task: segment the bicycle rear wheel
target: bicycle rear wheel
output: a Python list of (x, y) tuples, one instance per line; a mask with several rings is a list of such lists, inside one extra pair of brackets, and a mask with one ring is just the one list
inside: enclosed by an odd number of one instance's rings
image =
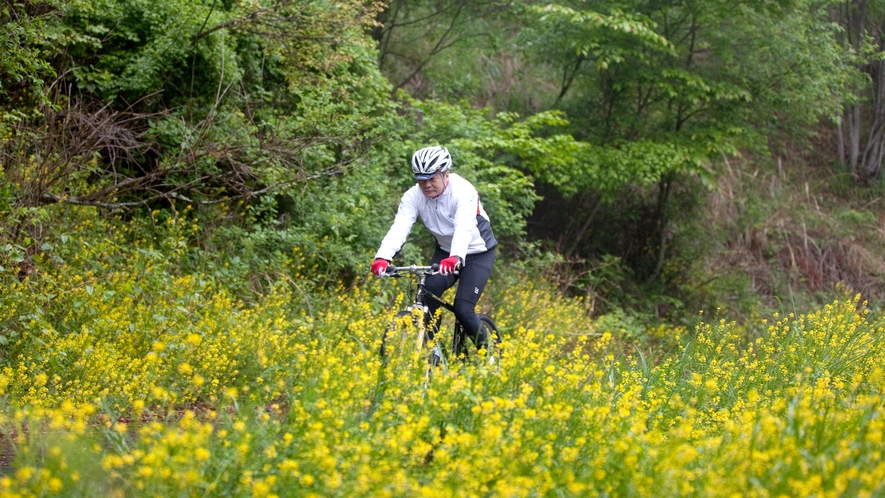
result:
[[(456, 357), (465, 361), (470, 361), (477, 365), (487, 365), (497, 370), (500, 366), (500, 362), (502, 353), (501, 346), (502, 339), (499, 331), (494, 321), (488, 316), (484, 314), (476, 314), (480, 321), (479, 339), (470, 338), (459, 322), (455, 324), (453, 351)], [(481, 344), (477, 349), (477, 342)]]

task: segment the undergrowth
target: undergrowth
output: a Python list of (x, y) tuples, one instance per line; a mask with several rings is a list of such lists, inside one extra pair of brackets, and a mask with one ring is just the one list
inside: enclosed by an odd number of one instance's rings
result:
[(796, 313), (822, 306), (841, 293), (859, 294), (878, 310), (885, 296), (885, 206), (882, 202), (885, 184), (860, 184), (848, 175), (828, 165), (809, 165), (806, 157), (789, 160), (756, 158), (723, 163), (717, 187), (707, 195), (706, 214), (685, 228), (686, 233), (695, 234), (680, 253), (685, 255), (687, 272), (681, 295), (686, 296), (686, 309), (726, 312), (733, 320), (752, 321), (775, 313)]
[(1, 496), (200, 496), (494, 496), (673, 495), (734, 496), (880, 494), (885, 477), (881, 392), (885, 383), (884, 317), (849, 294), (811, 312), (741, 323), (714, 318), (692, 328), (661, 324), (651, 329), (625, 315), (588, 319), (586, 299), (562, 298), (557, 287), (504, 266), (497, 271), (481, 304), (505, 332), (500, 368), (456, 364), (434, 373), (430, 381), (410, 358), (383, 366), (378, 355), (381, 331), (407, 292), (403, 282), (368, 278), (368, 268), (349, 285), (325, 289), (309, 285), (316, 272), (306, 251), (289, 250), (275, 259), (276, 271), (290, 278), (267, 282), (259, 293), (239, 282), (236, 270), (220, 279), (187, 264), (199, 233), (196, 213), (154, 213), (147, 225), (101, 216), (86, 208), (68, 211), (68, 237), (44, 238), (45, 250), (32, 256), (36, 269), (23, 279), (10, 268), (1, 273), (0, 328), (5, 343), (0, 361), (1, 425), (5, 444), (0, 491)]

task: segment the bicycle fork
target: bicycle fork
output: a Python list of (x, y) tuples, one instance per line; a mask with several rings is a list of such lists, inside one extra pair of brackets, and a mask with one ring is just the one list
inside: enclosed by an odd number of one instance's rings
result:
[[(423, 347), (426, 330), (426, 326), (424, 322), (424, 317), (428, 311), (427, 306), (414, 304), (407, 307), (406, 309), (411, 315), (411, 320), (418, 330), (415, 347), (415, 351), (420, 351)], [(416, 314), (416, 310), (420, 312)]]

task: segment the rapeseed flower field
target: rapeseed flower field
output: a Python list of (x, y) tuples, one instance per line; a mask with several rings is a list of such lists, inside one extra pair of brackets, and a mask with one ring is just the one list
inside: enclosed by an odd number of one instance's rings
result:
[(885, 319), (850, 295), (807, 314), (781, 316), (752, 330), (723, 320), (689, 329), (664, 327), (647, 332), (658, 344), (654, 355), (633, 346), (621, 331), (587, 320), (581, 301), (558, 298), (540, 283), (490, 285), (486, 303), (505, 336), (500, 366), (451, 363), (427, 379), (420, 365), (406, 359), (383, 365), (378, 354), (382, 330), (408, 295), (397, 281), (365, 279), (327, 293), (308, 293), (297, 282), (311, 272), (307, 253), (288, 254), (290, 280), (276, 283), (260, 298), (244, 303), (208, 274), (177, 274), (176, 258), (185, 257), (194, 220), (178, 219), (160, 246), (127, 234), (126, 224), (90, 231), (104, 235), (69, 241), (71, 253), (56, 249), (62, 261), (25, 280), (7, 279), (0, 293), (0, 378), (2, 445), (0, 496), (233, 496), (242, 497), (331, 496), (877, 496), (885, 493), (882, 392), (885, 385)]

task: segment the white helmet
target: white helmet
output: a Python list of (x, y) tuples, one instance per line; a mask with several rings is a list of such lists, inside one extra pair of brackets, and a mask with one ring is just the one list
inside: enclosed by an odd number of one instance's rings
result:
[(438, 146), (429, 146), (415, 152), (412, 158), (412, 169), (416, 180), (427, 180), (433, 178), (437, 173), (448, 171), (452, 165), (452, 161), (451, 156), (446, 148)]

